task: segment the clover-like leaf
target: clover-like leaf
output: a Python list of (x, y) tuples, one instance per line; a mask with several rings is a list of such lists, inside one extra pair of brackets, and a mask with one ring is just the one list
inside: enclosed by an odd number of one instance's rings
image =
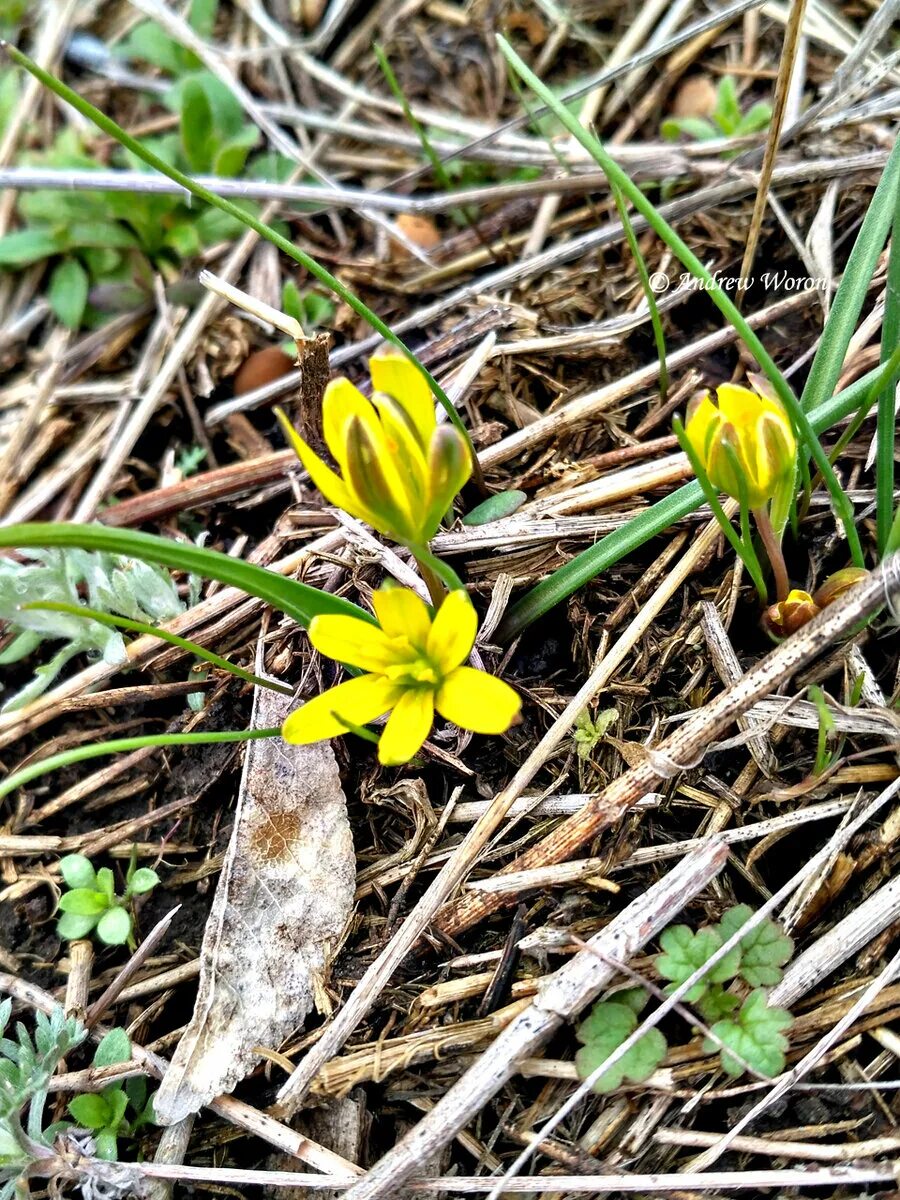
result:
[(150, 868), (141, 867), (135, 870), (128, 879), (128, 894), (143, 894), (152, 891), (160, 881), (157, 872)]
[[(739, 944), (741, 953), (740, 974), (751, 987), (772, 987), (782, 979), (782, 968), (792, 955), (794, 947), (792, 939), (773, 920), (764, 920), (746, 934)], [(746, 905), (739, 905), (730, 909), (723, 915), (718, 927), (724, 941), (736, 933), (752, 916), (752, 909)]]
[(96, 873), (90, 861), (86, 856), (79, 854), (70, 854), (60, 859), (59, 866), (60, 872), (66, 884), (72, 889), (83, 888), (93, 888), (96, 878)]
[[(723, 940), (718, 930), (707, 927), (694, 932), (687, 925), (675, 925), (665, 930), (659, 940), (664, 953), (656, 957), (656, 966), (660, 975), (670, 980), (676, 987), (683, 983), (721, 947)], [(736, 947), (712, 967), (703, 981), (692, 987), (685, 998), (690, 1002), (694, 1002), (702, 996), (710, 984), (723, 982), (734, 977), (740, 965), (740, 949)]]
[[(744, 1066), (737, 1056), (761, 1074), (771, 1077), (782, 1071), (785, 1064), (785, 1054), (789, 1043), (783, 1032), (791, 1026), (793, 1018), (785, 1009), (768, 1006), (766, 993), (761, 989), (756, 989), (746, 998), (739, 1012), (732, 1017), (721, 1020), (712, 1025), (711, 1030), (726, 1048), (721, 1050), (721, 1066), (728, 1075), (738, 1076), (745, 1070)], [(721, 1048), (712, 1039), (708, 1038), (703, 1041), (705, 1052), (713, 1052)]]
[(108, 907), (108, 902), (104, 893), (85, 887), (78, 887), (62, 895), (59, 902), (60, 911), (81, 916), (97, 916), (103, 913)]
[(101, 940), (108, 945), (121, 945), (127, 941), (131, 933), (132, 924), (130, 915), (122, 906), (116, 905), (107, 910), (97, 923), (96, 931)]
[[(576, 1055), (575, 1064), (580, 1078), (587, 1078), (616, 1050), (637, 1027), (638, 1019), (634, 1011), (625, 1005), (612, 1002), (603, 1002), (595, 1005), (590, 1015), (576, 1030), (576, 1036), (583, 1045)], [(626, 1078), (636, 1083), (646, 1080), (658, 1066), (667, 1053), (667, 1043), (661, 1032), (655, 1028), (650, 1030), (615, 1063), (594, 1082), (593, 1091), (600, 1093), (612, 1091)]]
[(94, 928), (98, 920), (98, 915), (87, 916), (70, 913), (65, 913), (57, 923), (57, 932), (60, 938), (67, 940), (76, 940), (86, 937)]

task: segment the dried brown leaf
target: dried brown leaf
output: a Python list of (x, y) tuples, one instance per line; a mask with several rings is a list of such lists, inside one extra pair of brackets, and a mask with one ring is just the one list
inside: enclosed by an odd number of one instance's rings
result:
[[(155, 1098), (155, 1111), (160, 1124), (173, 1124), (223, 1092), (230, 1092), (259, 1060), (258, 1047), (276, 1048), (300, 1027), (313, 1006), (324, 1007), (324, 974), (351, 911), (355, 882), (355, 857), (344, 796), (330, 743), (293, 747), (276, 738), (248, 744), (232, 835), (201, 948), (201, 970), (194, 1013)], [(290, 703), (282, 696), (257, 688), (252, 721), (257, 728), (279, 725)]]

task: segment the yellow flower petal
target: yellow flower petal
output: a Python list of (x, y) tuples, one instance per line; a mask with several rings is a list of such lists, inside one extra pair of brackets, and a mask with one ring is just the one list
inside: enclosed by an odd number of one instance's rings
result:
[(705, 466), (708, 458), (711, 440), (722, 423), (723, 417), (707, 392), (694, 397), (689, 403), (685, 428), (685, 432), (695, 451)]
[(433, 723), (434, 707), (433, 693), (428, 687), (405, 690), (396, 703), (379, 741), (378, 758), (383, 765), (399, 765), (407, 762), (417, 753), (427, 736)]
[(409, 589), (396, 587), (379, 589), (373, 593), (372, 600), (376, 615), (383, 631), (390, 637), (406, 637), (415, 646), (424, 651), (431, 626), (431, 618), (427, 606), (421, 598)]
[(316, 616), (312, 621), (309, 628), (310, 641), (319, 652), (339, 662), (357, 667), (366, 671), (383, 672), (386, 667), (397, 660), (397, 652), (388, 636), (375, 625), (352, 616), (326, 614)]
[(433, 400), (430, 388), (420, 369), (405, 357), (395, 352), (383, 351), (373, 356), (369, 363), (373, 389), (391, 396), (401, 403), (410, 416), (419, 433), (419, 437), (423, 447), (428, 445), (436, 423)]
[(306, 470), (315, 486), (330, 503), (364, 520), (370, 520), (366, 511), (360, 511), (360, 507), (343, 481), (305, 442), (281, 410), (276, 408), (276, 414), (283, 429), (301, 463)]
[(376, 430), (354, 417), (349, 423), (347, 437), (347, 460), (345, 470), (346, 483), (358, 505), (372, 514), (368, 519), (379, 531), (400, 541), (417, 540), (422, 504), (407, 487), (387, 449), (381, 425)]
[(454, 426), (441, 425), (434, 431), (429, 448), (428, 467), (428, 507), (424, 525), (424, 540), (430, 540), (457, 494), (471, 475), (472, 469), (472, 458), (468, 447), (461, 433)]
[(748, 427), (755, 424), (764, 403), (770, 405), (772, 401), (765, 401), (753, 391), (739, 385), (725, 383), (716, 388), (716, 392), (719, 408), (726, 420), (741, 433)]
[(474, 644), (477, 628), (477, 615), (465, 590), (457, 589), (449, 594), (442, 604), (435, 618), (428, 636), (426, 649), (429, 658), (443, 675), (448, 674), (466, 660)]
[(331, 381), (326, 388), (322, 403), (322, 431), (326, 445), (343, 472), (346, 473), (346, 436), (350, 420), (355, 417), (367, 424), (378, 424), (377, 416), (371, 403), (351, 382), (342, 376)]
[(408, 491), (415, 495), (417, 507), (421, 507), (426, 501), (428, 478), (428, 466), (424, 448), (420, 444), (417, 430), (400, 402), (383, 393), (374, 392), (373, 402), (379, 414), (387, 451), (395, 460), (402, 473)]
[(506, 731), (517, 716), (521, 706), (520, 698), (512, 687), (496, 677), (470, 667), (460, 666), (445, 678), (435, 697), (435, 705), (441, 715), (462, 728), (483, 734), (498, 734)]
[(380, 676), (369, 674), (352, 679), (315, 697), (287, 717), (282, 726), (282, 736), (286, 741), (296, 744), (307, 744), (341, 735), (347, 732), (347, 727), (336, 717), (336, 713), (351, 725), (362, 726), (387, 712), (401, 696), (401, 689)]

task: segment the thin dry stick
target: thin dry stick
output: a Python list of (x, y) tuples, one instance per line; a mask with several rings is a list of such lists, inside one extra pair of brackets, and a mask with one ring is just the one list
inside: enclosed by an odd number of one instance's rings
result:
[[(504, 1190), (509, 1193), (585, 1193), (591, 1196), (629, 1194), (689, 1195), (699, 1191), (727, 1192), (745, 1189), (762, 1195), (776, 1189), (839, 1187), (843, 1189), (870, 1184), (895, 1183), (896, 1174), (892, 1164), (880, 1165), (826, 1167), (817, 1169), (789, 1168), (770, 1170), (728, 1171), (689, 1175), (676, 1173), (557, 1175), (509, 1180)], [(218, 1186), (243, 1186), (338, 1191), (349, 1188), (353, 1181), (344, 1176), (206, 1166), (198, 1167), (151, 1163), (107, 1164), (94, 1160), (85, 1160), (83, 1168), (99, 1180), (115, 1167), (115, 1181), (121, 1188), (126, 1170), (133, 1173), (135, 1188), (142, 1177)], [(489, 1191), (494, 1181), (490, 1175), (416, 1178), (407, 1182), (406, 1189), (418, 1194), (476, 1195)], [(71, 1176), (72, 1165), (60, 1159), (44, 1160), (52, 1171)]]
[(727, 848), (719, 839), (710, 839), (705, 846), (682, 861), (676, 868), (631, 903), (569, 961), (541, 983), (539, 992), (527, 1009), (512, 1021), (474, 1065), (451, 1087), (425, 1117), (347, 1193), (348, 1200), (378, 1200), (395, 1195), (402, 1182), (460, 1131), (493, 1095), (517, 1073), (519, 1060), (533, 1055), (563, 1024), (592, 1002), (617, 973), (612, 961), (627, 961), (661, 929), (718, 874), (727, 859)]
[[(748, 279), (753, 263), (766, 207), (784, 120), (792, 73), (797, 52), (806, 4), (806, 0), (794, 0), (786, 30), (776, 83), (772, 118), (770, 124), (749, 231), (739, 274), (740, 279)], [(744, 292), (739, 287), (737, 295), (738, 304)]]
[[(642, 795), (658, 790), (667, 779), (701, 762), (715, 741), (758, 700), (762, 699), (823, 651), (849, 633), (857, 623), (886, 604), (890, 607), (900, 592), (900, 553), (889, 557), (854, 588), (761, 660), (742, 678), (686, 721), (640, 764), (628, 770), (507, 869), (523, 870), (567, 860), (602, 830), (615, 823)], [(435, 923), (446, 936), (455, 936), (510, 901), (504, 893), (469, 893), (440, 912)]]
[(570, 730), (578, 716), (607, 682), (664, 606), (721, 536), (718, 526), (712, 521), (650, 600), (643, 607), (526, 760), (509, 785), (497, 796), (487, 810), (482, 814), (379, 957), (371, 965), (341, 1011), (311, 1049), (277, 1095), (281, 1110), (288, 1115), (296, 1110), (317, 1072), (341, 1047), (377, 999), (398, 964), (409, 953), (440, 908), (462, 882), (490, 838), (497, 832), (518, 798)]

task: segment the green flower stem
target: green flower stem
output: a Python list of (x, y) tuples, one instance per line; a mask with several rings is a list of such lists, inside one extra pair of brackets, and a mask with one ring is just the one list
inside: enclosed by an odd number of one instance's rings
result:
[(435, 608), (439, 607), (448, 592), (463, 589), (464, 585), (452, 567), (432, 553), (426, 546), (410, 544), (407, 547), (414, 556), (431, 595)]
[(648, 307), (659, 363), (659, 385), (661, 400), (665, 403), (668, 390), (668, 372), (666, 360), (666, 346), (664, 332), (655, 294), (651, 286), (649, 275), (621, 190), (611, 182), (610, 188), (623, 228), (624, 234), (635, 264)]
[(610, 155), (595, 136), (585, 130), (578, 120), (526, 65), (502, 35), (496, 35), (500, 50), (517, 73), (591, 155), (606, 174), (611, 184), (619, 189), (694, 277), (704, 282), (704, 289), (753, 354), (775, 389), (804, 445), (819, 469), (837, 515), (843, 527), (854, 563), (864, 565), (862, 546), (855, 526), (853, 506), (840, 484), (808, 418), (787, 381), (747, 321), (705, 266)]
[(207, 745), (247, 741), (280, 736), (280, 727), (255, 730), (147, 735), (109, 740), (105, 742), (89, 744), (51, 755), (14, 772), (0, 783), (0, 800), (4, 797), (38, 777), (77, 763), (106, 755), (132, 751), (150, 747)]
[[(592, 579), (698, 508), (703, 503), (704, 495), (698, 480), (694, 480), (654, 504), (580, 553), (530, 590), (510, 608), (496, 635), (499, 642), (509, 642), (540, 617)], [(823, 432), (856, 411), (865, 400), (871, 388), (884, 378), (884, 368), (874, 368), (838, 394), (830, 397), (809, 415), (816, 432)], [(894, 548), (900, 550), (900, 512), (898, 512)]]
[(897, 356), (900, 349), (900, 179), (896, 186), (895, 205), (887, 274), (885, 308), (882, 326), (881, 355), (882, 361), (893, 365), (878, 398), (875, 471), (876, 479), (876, 518), (877, 540), (880, 555), (884, 555), (891, 529), (894, 507), (893, 499), (895, 468), (894, 458), (896, 430), (895, 403), (896, 389), (900, 373)]
[(776, 536), (768, 510), (764, 506), (753, 510), (753, 516), (773, 572), (777, 600), (780, 602), (786, 600), (790, 589), (790, 585), (786, 566), (779, 538)]
[(162, 159), (129, 134), (110, 118), (11, 44), (0, 40), (0, 46), (13, 61), (27, 71), (58, 97), (71, 106), (137, 157), (190, 192), (195, 197), (237, 219), (298, 263), (371, 325), (374, 330), (395, 347), (421, 371), (433, 392), (465, 439), (473, 462), (473, 475), (475, 482), (483, 486), (483, 478), (475, 450), (465, 426), (451, 401), (437, 381), (393, 330), (335, 276), (313, 258), (269, 226), (230, 201), (221, 197)]
[[(687, 456), (705, 498), (716, 520), (730, 544), (747, 569), (756, 587), (763, 605), (767, 600), (767, 594), (759, 562), (749, 538), (739, 536), (735, 531), (719, 500), (718, 495), (709, 478), (704, 466), (687, 436), (681, 418), (677, 416), (673, 419), (673, 429), (683, 451)], [(743, 530), (746, 505), (742, 503), (740, 507)]]
[(61, 612), (88, 620), (93, 620), (102, 625), (154, 636), (254, 685), (266, 688), (287, 695), (293, 695), (293, 689), (285, 685), (260, 677), (213, 652), (185, 638), (145, 622), (110, 614), (84, 606), (60, 602), (34, 602), (21, 606), (21, 611), (50, 611)]

